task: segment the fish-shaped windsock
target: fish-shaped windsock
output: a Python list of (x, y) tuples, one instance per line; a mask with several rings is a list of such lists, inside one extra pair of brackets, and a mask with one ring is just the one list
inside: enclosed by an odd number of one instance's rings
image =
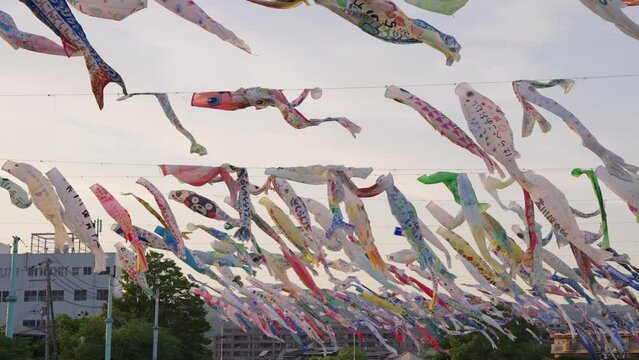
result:
[(236, 204), (234, 204), (240, 216), (241, 225), (234, 235), (234, 237), (242, 241), (250, 241), (255, 242), (255, 238), (251, 231), (251, 216), (253, 207), (251, 201), (251, 195), (249, 187), (250, 185), (248, 172), (246, 168), (238, 168), (237, 182), (239, 186), (239, 190)]
[(405, 90), (394, 86), (389, 86), (386, 91), (385, 96), (398, 102), (407, 105), (415, 110), (438, 132), (444, 137), (456, 145), (467, 150), (471, 153), (481, 158), (490, 172), (497, 171), (502, 178), (504, 175), (502, 170), (497, 163), (462, 130), (458, 125), (437, 109), (425, 101)]
[(70, 242), (64, 223), (62, 216), (63, 209), (57, 194), (51, 182), (36, 168), (26, 163), (19, 163), (7, 160), (2, 167), (2, 169), (26, 184), (35, 206), (53, 226), (55, 231), (55, 243), (58, 250), (63, 251), (65, 244)]
[(504, 273), (504, 268), (493, 259), (488, 250), (484, 228), (478, 201), (471, 183), (467, 175), (463, 173), (457, 177), (457, 186), (464, 216), (481, 255), (491, 266), (498, 274)]
[(404, 0), (408, 3), (426, 10), (443, 14), (448, 15), (452, 15), (467, 4), (468, 0)]
[(450, 245), (462, 256), (477, 269), (484, 279), (494, 285), (501, 282), (493, 270), (473, 249), (461, 236), (442, 227), (440, 227), (436, 232), (449, 242)]
[(209, 218), (226, 222), (235, 227), (239, 227), (241, 225), (241, 221), (230, 216), (213, 201), (194, 192), (187, 190), (177, 190), (169, 192), (169, 199), (174, 200), (185, 205), (188, 208), (194, 212)]
[(67, 53), (63, 47), (57, 43), (45, 37), (25, 32), (19, 30), (12, 17), (7, 13), (0, 11), (0, 37), (15, 49), (23, 49), (35, 52), (46, 54), (62, 56), (79, 56), (79, 52)]
[(198, 143), (190, 131), (183, 127), (183, 126), (172, 107), (168, 95), (165, 93), (135, 93), (126, 95), (116, 100), (121, 101), (137, 95), (151, 95), (156, 97), (165, 115), (172, 125), (185, 137), (191, 142), (190, 153), (195, 153), (201, 156), (207, 155), (207, 149)]
[(404, 249), (387, 255), (388, 260), (396, 263), (405, 264), (409, 264), (417, 260), (418, 254), (414, 250), (410, 249)]
[(233, 205), (237, 200), (239, 189), (239, 185), (232, 177), (228, 166), (213, 167), (207, 166), (175, 165), (159, 165), (161, 172), (163, 176), (171, 175), (178, 179), (179, 181), (193, 186), (200, 187), (206, 184), (211, 184), (217, 182), (222, 181), (227, 185)]
[(378, 270), (385, 271), (387, 267), (382, 258), (377, 247), (376, 247), (369, 218), (362, 200), (350, 191), (346, 190), (344, 192), (344, 201), (349, 221), (355, 228), (355, 233), (361, 245), (374, 268)]
[(131, 218), (127, 210), (103, 187), (99, 184), (96, 183), (90, 187), (91, 190), (97, 198), (107, 213), (122, 229), (125, 235), (125, 239), (132, 245), (135, 250), (137, 255), (136, 264), (136, 270), (140, 272), (144, 272), (149, 268), (144, 253), (144, 245), (139, 239), (133, 226)]
[(149, 286), (146, 280), (144, 272), (140, 271), (138, 264), (140, 264), (140, 259), (136, 258), (136, 254), (128, 250), (123, 244), (118, 242), (115, 245), (116, 252), (122, 268), (128, 274), (132, 281), (139, 285), (149, 299), (153, 297), (153, 290)]
[(582, 175), (586, 175), (590, 181), (596, 196), (598, 203), (599, 207), (599, 211), (601, 218), (601, 228), (603, 235), (603, 240), (599, 247), (606, 249), (610, 248), (608, 228), (607, 213), (605, 208), (605, 204), (597, 176), (595, 170), (591, 169), (586, 169), (576, 168), (572, 170), (571, 174), (576, 177), (580, 177)]
[(639, 2), (635, 0), (580, 0), (582, 4), (589, 8), (592, 11), (603, 19), (614, 24), (620, 31), (633, 38), (639, 40), (639, 25), (624, 13), (622, 9), (627, 6), (638, 6)]
[(414, 207), (396, 186), (392, 186), (386, 190), (389, 205), (392, 213), (396, 220), (400, 225), (405, 236), (413, 250), (419, 254), (418, 261), (421, 267), (431, 269), (436, 275), (444, 278), (448, 281), (451, 281), (456, 277), (447, 271), (441, 261), (426, 243), (421, 232), (420, 222)]
[(141, 176), (136, 182), (138, 184), (146, 188), (153, 196), (168, 227), (168, 229), (173, 235), (177, 241), (177, 254), (181, 259), (185, 259), (185, 247), (182, 234), (170, 206), (159, 189), (156, 188), (153, 184)]
[(342, 259), (336, 259), (338, 260), (329, 261), (328, 260), (327, 265), (331, 268), (341, 272), (348, 273), (352, 273), (360, 271), (359, 269), (353, 266), (348, 262)]
[(68, 0), (68, 3), (77, 10), (89, 16), (94, 17), (118, 21), (120, 21), (137, 12), (146, 8), (148, 0)]
[(320, 225), (322, 229), (318, 229), (324, 232), (323, 240), (324, 238), (323, 244), (328, 250), (336, 252), (341, 250), (344, 242), (349, 241), (347, 233), (341, 229), (333, 232), (332, 236), (327, 237), (325, 232), (332, 226), (332, 215), (327, 207), (315, 200), (307, 198), (302, 198), (306, 207), (310, 214), (312, 214), (316, 222)]
[[(158, 235), (162, 237), (164, 241), (173, 253), (177, 256), (178, 252), (178, 242), (170, 231), (162, 227), (159, 226), (155, 228), (154, 232)], [(188, 265), (193, 269), (200, 273), (204, 273), (206, 267), (203, 262), (193, 255), (189, 249), (185, 247), (184, 250), (185, 254), (184, 258), (184, 262)]]
[(600, 264), (612, 257), (612, 254), (602, 250), (594, 248), (586, 243), (584, 233), (579, 228), (567, 199), (563, 193), (553, 184), (546, 178), (531, 171), (527, 171), (523, 173), (525, 180), (521, 184), (530, 194), (534, 203), (538, 209), (556, 230), (573, 245), (595, 262), (595, 263)]
[(268, 107), (274, 107), (279, 109), (285, 121), (291, 126), (296, 129), (302, 129), (319, 125), (326, 122), (336, 122), (349, 131), (354, 138), (361, 130), (361, 128), (346, 118), (340, 117), (332, 117), (321, 119), (310, 119), (303, 115), (297, 108), (310, 93), (313, 99), (319, 99), (322, 94), (321, 89), (317, 88), (311, 89), (305, 89), (299, 97), (293, 101), (289, 101), (284, 94), (282, 90), (255, 87), (246, 89), (242, 88), (233, 92), (225, 91), (198, 93), (194, 93), (191, 102), (192, 106), (222, 110), (233, 111), (250, 107), (254, 107), (259, 110)]
[(313, 231), (311, 225), (311, 221), (309, 213), (303, 200), (298, 196), (293, 188), (287, 180), (280, 178), (273, 178), (271, 182), (273, 188), (281, 199), (283, 200), (289, 209), (290, 213), (293, 214), (306, 233), (310, 235)]
[(78, 194), (56, 167), (45, 173), (56, 190), (59, 198), (64, 208), (62, 215), (63, 220), (66, 225), (91, 252), (94, 256), (95, 260), (94, 269), (96, 272), (105, 271), (107, 256), (100, 244), (94, 223), (87, 208)]
[(32, 201), (29, 197), (28, 193), (21, 187), (9, 179), (5, 178), (0, 178), (0, 187), (3, 188), (9, 192), (10, 199), (12, 204), (19, 208), (25, 209), (32, 205)]
[(485, 96), (479, 93), (467, 83), (461, 83), (454, 89), (459, 99), (462, 110), (467, 121), (470, 130), (479, 145), (485, 152), (493, 157), (504, 166), (511, 176), (516, 177), (522, 172), (515, 161), (521, 156), (515, 149), (512, 130), (504, 113), (494, 102)]
[[(168, 10), (188, 21), (215, 35), (221, 39), (249, 53), (251, 52), (250, 48), (243, 40), (239, 38), (232, 32), (219, 23), (214, 20), (201, 8), (197, 4), (194, 0), (156, 0), (156, 2)], [(146, 8), (148, 0), (68, 0), (73, 7), (87, 15), (94, 17), (120, 21), (137, 12)]]
[(544, 96), (538, 92), (538, 89), (550, 88), (556, 86), (561, 86), (567, 94), (574, 84), (573, 80), (558, 79), (546, 83), (542, 82), (526, 80), (521, 80), (513, 82), (513, 88), (516, 95), (524, 108), (524, 122), (522, 130), (524, 137), (529, 136), (532, 132), (535, 122), (539, 123), (544, 133), (550, 131), (550, 125), (544, 117), (532, 107), (531, 103), (540, 107), (554, 114), (562, 119), (570, 129), (578, 135), (582, 141), (582, 145), (590, 150), (594, 153), (601, 159), (608, 170), (614, 175), (629, 182), (632, 178), (632, 174), (639, 171), (639, 167), (626, 163), (625, 160), (599, 143), (597, 139), (575, 115), (563, 106), (552, 99)]
[(446, 57), (446, 64), (451, 65), (461, 58), (460, 54), (461, 46), (454, 37), (444, 33), (422, 20), (410, 18), (390, 0), (368, 0), (363, 2), (336, 0), (314, 0), (317, 4), (323, 6), (361, 29), (368, 34), (383, 41), (399, 44), (409, 44), (424, 43), (443, 53)]
[(104, 105), (104, 89), (108, 83), (114, 82), (121, 86), (125, 95), (127, 91), (123, 80), (118, 73), (109, 66), (99, 55), (89, 42), (81, 26), (71, 11), (66, 1), (60, 0), (19, 0), (28, 7), (38, 19), (46, 25), (57, 35), (61, 37), (64, 48), (67, 53), (78, 51), (84, 56), (87, 68), (89, 72), (91, 81), (91, 86), (100, 110)]
[[(171, 247), (165, 243), (162, 237), (152, 232), (142, 228), (135, 226), (133, 226), (138, 238), (144, 245), (154, 249), (164, 250), (171, 251)], [(121, 226), (117, 224), (113, 224), (111, 228), (115, 233), (119, 235), (126, 240), (126, 236)]]
[(636, 217), (639, 223), (639, 175), (633, 174), (632, 177), (632, 181), (624, 181), (612, 175), (608, 170), (609, 169), (600, 166), (596, 168), (595, 173), (598, 179), (602, 181), (608, 188), (626, 203), (629, 209)]
[(302, 252), (304, 261), (308, 263), (312, 263), (316, 262), (316, 257), (306, 245), (303, 234), (285, 213), (273, 201), (266, 197), (262, 197), (258, 202), (266, 208), (271, 218), (283, 232), (285, 236), (296, 248)]
[(224, 41), (225, 41), (250, 54), (251, 50), (249, 46), (232, 32), (219, 23), (212, 19), (203, 9), (198, 6), (194, 0), (156, 0), (156, 2), (175, 14), (192, 23), (217, 36)]

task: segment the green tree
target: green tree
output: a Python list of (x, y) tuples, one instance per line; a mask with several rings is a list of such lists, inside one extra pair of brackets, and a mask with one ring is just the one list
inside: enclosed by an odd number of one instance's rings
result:
[[(153, 324), (137, 319), (133, 319), (124, 326), (117, 328), (113, 332), (112, 360), (118, 360), (145, 359), (149, 358), (152, 352), (153, 338)], [(159, 358), (167, 360), (172, 360), (191, 359), (183, 355), (180, 350), (180, 340), (172, 330), (161, 328), (159, 332), (158, 349), (158, 354)], [(94, 357), (88, 357), (77, 359), (94, 359)]]
[(31, 352), (29, 341), (28, 339), (17, 337), (12, 338), (14, 339), (9, 339), (4, 336), (4, 332), (3, 330), (1, 335), (0, 333), (0, 360), (13, 360), (20, 359), (29, 360), (34, 359)]
[[(367, 353), (357, 348), (354, 349), (350, 347), (349, 348), (345, 348), (340, 351), (337, 356), (315, 356), (310, 358), (310, 360), (350, 360), (354, 359), (359, 360), (367, 360)], [(353, 357), (353, 351), (356, 354)]]
[(104, 356), (105, 332), (105, 319), (101, 316), (83, 316), (79, 318), (72, 318), (67, 315), (61, 315), (56, 317), (56, 327), (58, 338), (58, 343), (61, 359), (65, 360), (94, 359), (98, 359)]
[(513, 342), (502, 335), (496, 342), (497, 349), (493, 349), (489, 342), (482, 334), (474, 333), (463, 336), (451, 336), (441, 341), (441, 345), (446, 348), (450, 349), (450, 354), (439, 354), (435, 359), (442, 360), (507, 360), (511, 359), (526, 360), (540, 360), (546, 358), (550, 358), (550, 346), (547, 344), (539, 344), (526, 329), (531, 327), (525, 320), (520, 319), (509, 324), (505, 327), (517, 337)]
[(367, 360), (367, 353), (357, 348), (354, 349), (351, 347), (348, 348), (345, 348), (341, 350), (337, 356), (337, 360), (353, 360), (351, 359), (360, 360)]
[[(145, 275), (149, 285), (155, 289), (159, 286), (160, 294), (160, 310), (159, 323), (161, 327), (168, 329), (180, 340), (176, 347), (184, 359), (210, 359), (212, 354), (206, 346), (212, 342), (204, 335), (211, 329), (206, 317), (207, 312), (201, 299), (188, 291), (191, 285), (175, 262), (156, 252), (147, 252), (147, 259), (149, 269)], [(139, 286), (126, 275), (123, 279), (122, 286), (122, 296), (113, 300), (113, 311), (114, 323), (117, 327), (124, 323), (138, 319), (152, 324), (154, 317), (154, 299), (148, 299)]]
[[(104, 357), (105, 333), (105, 318), (101, 316), (85, 316), (78, 318), (72, 318), (63, 314), (57, 318), (58, 341), (61, 360), (74, 360), (99, 359)], [(113, 330), (112, 347), (112, 360), (120, 360), (139, 359), (148, 358), (152, 352), (153, 338), (153, 325), (149, 322), (145, 322), (139, 319), (133, 319)], [(179, 351), (179, 340), (170, 329), (160, 328), (158, 346), (158, 352), (162, 359), (171, 360), (178, 360), (183, 359)]]

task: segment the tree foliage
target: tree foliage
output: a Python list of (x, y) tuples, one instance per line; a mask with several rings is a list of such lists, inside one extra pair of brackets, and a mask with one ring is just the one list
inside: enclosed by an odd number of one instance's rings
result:
[[(153, 326), (150, 322), (145, 322), (139, 319), (135, 319), (130, 321), (124, 326), (117, 328), (113, 332), (112, 360), (148, 359), (152, 353), (153, 337)], [(174, 331), (164, 328), (160, 328), (159, 332), (158, 349), (158, 355), (161, 359), (172, 360), (179, 360), (189, 358), (183, 357), (180, 351), (180, 341)]]
[[(349, 348), (345, 348), (340, 351), (337, 356), (314, 356), (309, 360), (350, 360), (354, 359), (359, 360), (367, 360), (367, 353), (357, 348), (354, 349), (350, 347)], [(353, 351), (356, 354), (353, 357)]]
[[(164, 258), (161, 254), (150, 252), (147, 256), (149, 267), (146, 277), (150, 285), (160, 288), (160, 304), (158, 353), (160, 358), (167, 360), (196, 359), (211, 359), (211, 352), (205, 347), (210, 341), (204, 335), (210, 328), (206, 317), (206, 311), (201, 300), (189, 292), (190, 284), (173, 261)], [(122, 296), (113, 299), (112, 360), (142, 359), (151, 357), (153, 342), (153, 328), (155, 299), (148, 299), (139, 286), (130, 280), (127, 274), (122, 277)], [(104, 357), (106, 308), (102, 315), (92, 316), (85, 315), (75, 318), (64, 315), (56, 316), (60, 360), (74, 360), (99, 359)], [(9, 359), (31, 359), (18, 356)]]
[(497, 349), (493, 349), (489, 342), (482, 334), (474, 333), (463, 336), (450, 336), (441, 341), (442, 346), (450, 349), (450, 354), (439, 354), (436, 359), (439, 360), (508, 360), (512, 359), (525, 360), (540, 360), (546, 358), (550, 358), (550, 345), (546, 344), (539, 344), (526, 329), (531, 327), (523, 318), (513, 322), (505, 326), (517, 337), (513, 342), (504, 336), (500, 336), (496, 341)]
[(0, 360), (14, 360), (19, 359), (30, 360), (35, 358), (32, 355), (30, 347), (29, 340), (24, 338), (18, 337), (14, 337), (13, 339), (9, 339), (4, 336), (4, 330), (0, 336)]
[[(184, 359), (210, 359), (212, 355), (206, 346), (212, 342), (205, 335), (210, 329), (210, 325), (206, 319), (207, 312), (201, 299), (189, 291), (191, 285), (174, 261), (163, 257), (163, 255), (155, 252), (147, 252), (147, 259), (149, 270), (145, 273), (148, 284), (155, 290), (159, 287), (160, 293), (160, 310), (159, 323), (162, 328), (170, 329), (173, 334), (179, 341), (176, 348)], [(128, 276), (124, 276), (122, 283), (122, 296), (113, 300), (113, 312), (114, 324), (117, 326), (138, 319), (152, 324), (154, 317), (154, 299), (148, 299), (142, 290)]]
[(56, 317), (56, 326), (58, 338), (58, 345), (60, 353), (60, 358), (66, 360), (94, 359), (98, 359), (104, 356), (105, 332), (105, 319), (100, 316), (83, 316), (79, 318), (72, 318), (67, 315), (61, 315)]

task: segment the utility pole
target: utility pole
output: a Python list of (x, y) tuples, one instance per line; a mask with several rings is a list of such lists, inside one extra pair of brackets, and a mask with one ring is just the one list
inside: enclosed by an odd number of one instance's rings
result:
[(222, 321), (221, 324), (221, 330), (220, 347), (220, 360), (223, 360), (223, 351), (224, 345), (223, 347), (224, 339), (224, 325)]
[(53, 301), (51, 293), (51, 280), (50, 263), (50, 259), (45, 260), (45, 269), (47, 280), (47, 290), (46, 294), (48, 307), (48, 311), (50, 315), (50, 324), (52, 331), (53, 350), (54, 356), (54, 360), (58, 360), (58, 346), (57, 341), (55, 319), (55, 315), (53, 305)]
[(14, 326), (14, 312), (15, 304), (17, 300), (16, 292), (17, 272), (17, 263), (18, 243), (21, 239), (17, 236), (13, 236), (13, 242), (11, 263), (10, 284), (10, 291), (8, 296), (6, 300), (8, 303), (7, 313), (6, 330), (6, 337), (10, 339), (13, 338)]
[(159, 285), (157, 285), (156, 288), (155, 311), (154, 317), (153, 336), (153, 350), (152, 359), (157, 360), (158, 352), (159, 323), (158, 325), (159, 317), (159, 304), (160, 292)]
[(113, 273), (109, 276), (108, 293), (108, 306), (106, 322), (105, 347), (105, 360), (111, 360), (111, 344), (112, 326), (113, 320), (112, 316), (113, 284), (113, 280), (116, 274), (116, 267), (114, 264), (113, 269)]
[(355, 354), (356, 344), (355, 346), (356, 342), (356, 334), (353, 334), (353, 360), (355, 360), (356, 359)]
[(51, 325), (50, 318), (50, 314), (48, 306), (48, 298), (45, 303), (44, 308), (45, 313), (44, 314), (46, 323), (45, 328), (45, 360), (50, 360), (50, 356), (49, 349), (50, 351), (49, 341), (50, 323)]

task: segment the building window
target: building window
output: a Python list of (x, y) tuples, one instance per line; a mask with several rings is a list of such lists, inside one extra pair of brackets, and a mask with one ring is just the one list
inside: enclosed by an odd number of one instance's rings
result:
[(92, 268), (90, 267), (83, 267), (83, 275), (91, 275), (92, 273)]
[(43, 327), (46, 325), (46, 321), (42, 320), (23, 320), (22, 324), (24, 327), (31, 328), (38, 328)]
[(96, 300), (100, 301), (104, 301), (108, 300), (108, 290), (104, 289), (98, 289), (96, 295)]
[(0, 294), (0, 302), (7, 302), (7, 299), (9, 295), (9, 291), (2, 291)]
[(104, 271), (101, 271), (97, 274), (100, 275), (109, 275), (110, 273), (110, 267), (106, 267)]
[(74, 301), (86, 301), (87, 299), (87, 290), (75, 290), (74, 293)]
[(74, 276), (78, 276), (80, 273), (80, 268), (78, 267), (72, 267), (72, 275)]
[(51, 293), (51, 297), (52, 301), (64, 301), (64, 290), (52, 290)]
[(24, 302), (33, 302), (38, 301), (38, 291), (24, 291)]
[(39, 267), (33, 266), (28, 268), (28, 275), (29, 277), (38, 276), (43, 276), (43, 269)]

